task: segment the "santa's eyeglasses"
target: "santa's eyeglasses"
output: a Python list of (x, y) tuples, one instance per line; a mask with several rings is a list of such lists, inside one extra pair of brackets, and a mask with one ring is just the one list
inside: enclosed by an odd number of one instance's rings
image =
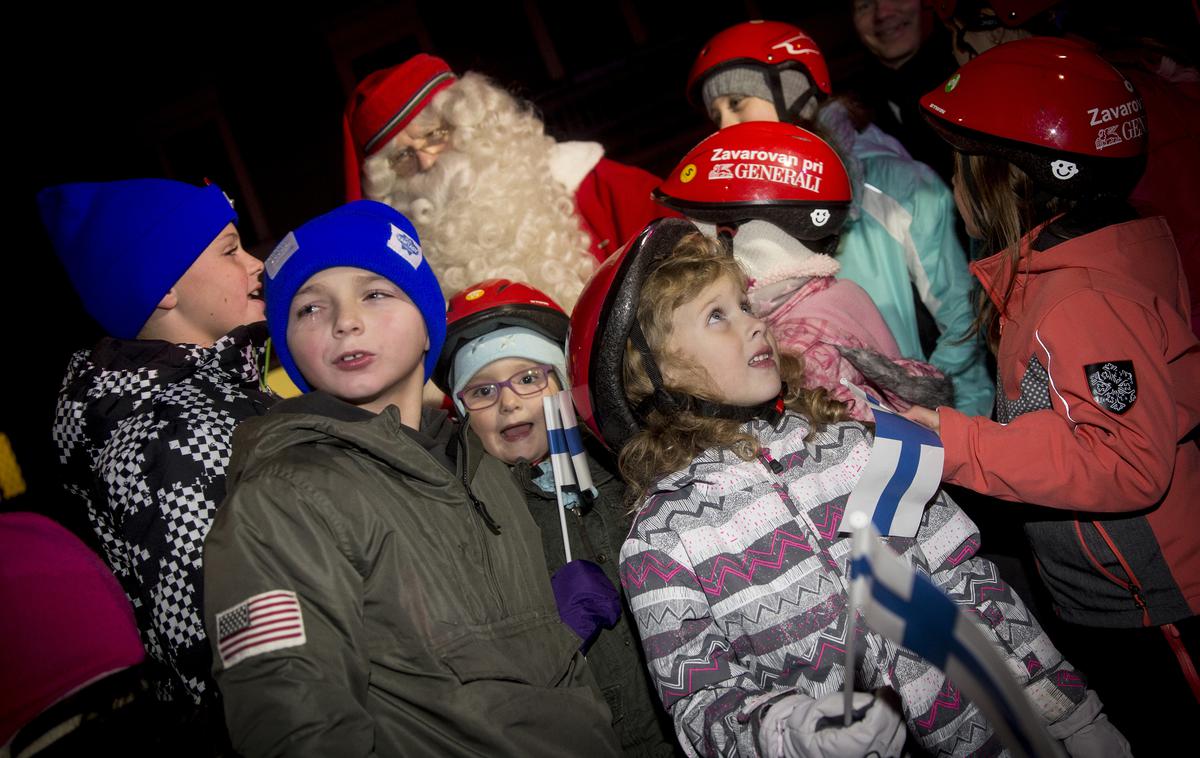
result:
[(433, 156), (437, 155), (448, 146), (452, 131), (449, 126), (443, 125), (428, 132), (424, 135), (414, 140), (414, 144), (395, 153), (389, 158), (389, 164), (392, 170), (400, 177), (409, 177), (419, 172), (421, 168), (418, 152)]
[(476, 411), (485, 409), (495, 405), (499, 398), (502, 388), (507, 387), (519, 396), (526, 397), (536, 395), (547, 387), (550, 373), (553, 369), (551, 365), (540, 364), (516, 373), (506, 380), (482, 383), (469, 386), (458, 392), (457, 396), (468, 410)]

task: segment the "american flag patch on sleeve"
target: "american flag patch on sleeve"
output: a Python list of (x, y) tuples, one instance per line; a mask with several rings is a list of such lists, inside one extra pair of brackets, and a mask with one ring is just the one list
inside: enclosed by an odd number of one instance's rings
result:
[(294, 592), (278, 590), (258, 594), (235, 606), (217, 614), (218, 651), (223, 667), (228, 669), (245, 659), (267, 652), (302, 645), (306, 642), (304, 627), (300, 605)]

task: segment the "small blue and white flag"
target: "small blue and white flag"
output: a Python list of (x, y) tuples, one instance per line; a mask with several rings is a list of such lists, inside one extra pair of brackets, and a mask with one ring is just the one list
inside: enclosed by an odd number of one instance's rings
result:
[[(593, 499), (598, 495), (592, 480), (569, 390), (558, 393), (543, 397), (543, 407), (548, 437), (551, 463), (555, 483), (566, 562), (571, 563), (572, 557), (566, 519), (567, 499), (578, 505), (578, 497), (585, 492)], [(564, 499), (564, 493), (574, 493), (574, 498)]]
[(973, 620), (927, 578), (914, 573), (908, 563), (893, 552), (866, 518), (858, 515), (851, 526), (855, 530), (851, 566), (851, 615), (858, 609), (869, 628), (919, 656), (938, 668), (980, 709), (1001, 740), (1014, 755), (1035, 758), (1064, 755), (1057, 741), (1052, 738), (993, 644)]
[(580, 430), (572, 400), (572, 394), (568, 389), (558, 393), (557, 401), (563, 428), (563, 434), (577, 485), (581, 492), (588, 493), (593, 497), (598, 494), (593, 484)]
[(556, 484), (562, 492), (588, 493), (593, 497), (597, 495), (590, 473), (580, 431), (569, 391), (564, 391), (544, 398), (543, 403), (551, 459)]
[(843, 384), (867, 404), (874, 413), (876, 426), (874, 442), (870, 459), (847, 502), (841, 531), (845, 532), (853, 514), (864, 512), (879, 532), (888, 536), (915, 537), (926, 505), (940, 487), (945, 452), (938, 435), (882, 406), (880, 402), (844, 379)]

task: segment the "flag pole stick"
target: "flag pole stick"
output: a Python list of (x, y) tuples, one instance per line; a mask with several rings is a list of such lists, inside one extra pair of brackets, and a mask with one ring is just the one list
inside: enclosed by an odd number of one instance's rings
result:
[[(849, 596), (844, 668), (845, 676), (843, 693), (844, 697), (844, 726), (850, 726), (852, 721), (854, 685), (856, 666), (856, 615), (862, 603), (862, 590), (865, 586), (865, 577), (853, 576), (849, 590)], [(869, 517), (863, 512), (856, 512), (849, 516), (849, 525), (852, 530), (852, 549), (850, 557), (851, 562), (858, 558), (865, 557), (869, 549), (870, 541)]]
[[(565, 555), (565, 562), (569, 564), (572, 560), (572, 556), (568, 533), (566, 510), (563, 500), (562, 489), (562, 484), (559, 480), (557, 468), (555, 467), (552, 459), (551, 467), (555, 482), (555, 490)], [(558, 414), (555, 405), (556, 398), (552, 395), (543, 397), (543, 406), (548, 436), (552, 434), (551, 430), (560, 426), (556, 417)]]

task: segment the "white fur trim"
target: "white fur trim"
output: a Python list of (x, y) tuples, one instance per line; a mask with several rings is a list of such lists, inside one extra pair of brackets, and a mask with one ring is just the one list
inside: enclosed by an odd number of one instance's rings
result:
[[(750, 278), (752, 289), (786, 280), (816, 276), (834, 276), (840, 271), (840, 264), (830, 256), (809, 250), (803, 243), (769, 222), (757, 219), (741, 224), (733, 240), (734, 256)], [(716, 226), (692, 220), (706, 236), (716, 237)]]
[(585, 178), (596, 166), (604, 155), (604, 147), (597, 142), (568, 141), (555, 143), (550, 152), (549, 162), (551, 175), (572, 193), (576, 192)]

